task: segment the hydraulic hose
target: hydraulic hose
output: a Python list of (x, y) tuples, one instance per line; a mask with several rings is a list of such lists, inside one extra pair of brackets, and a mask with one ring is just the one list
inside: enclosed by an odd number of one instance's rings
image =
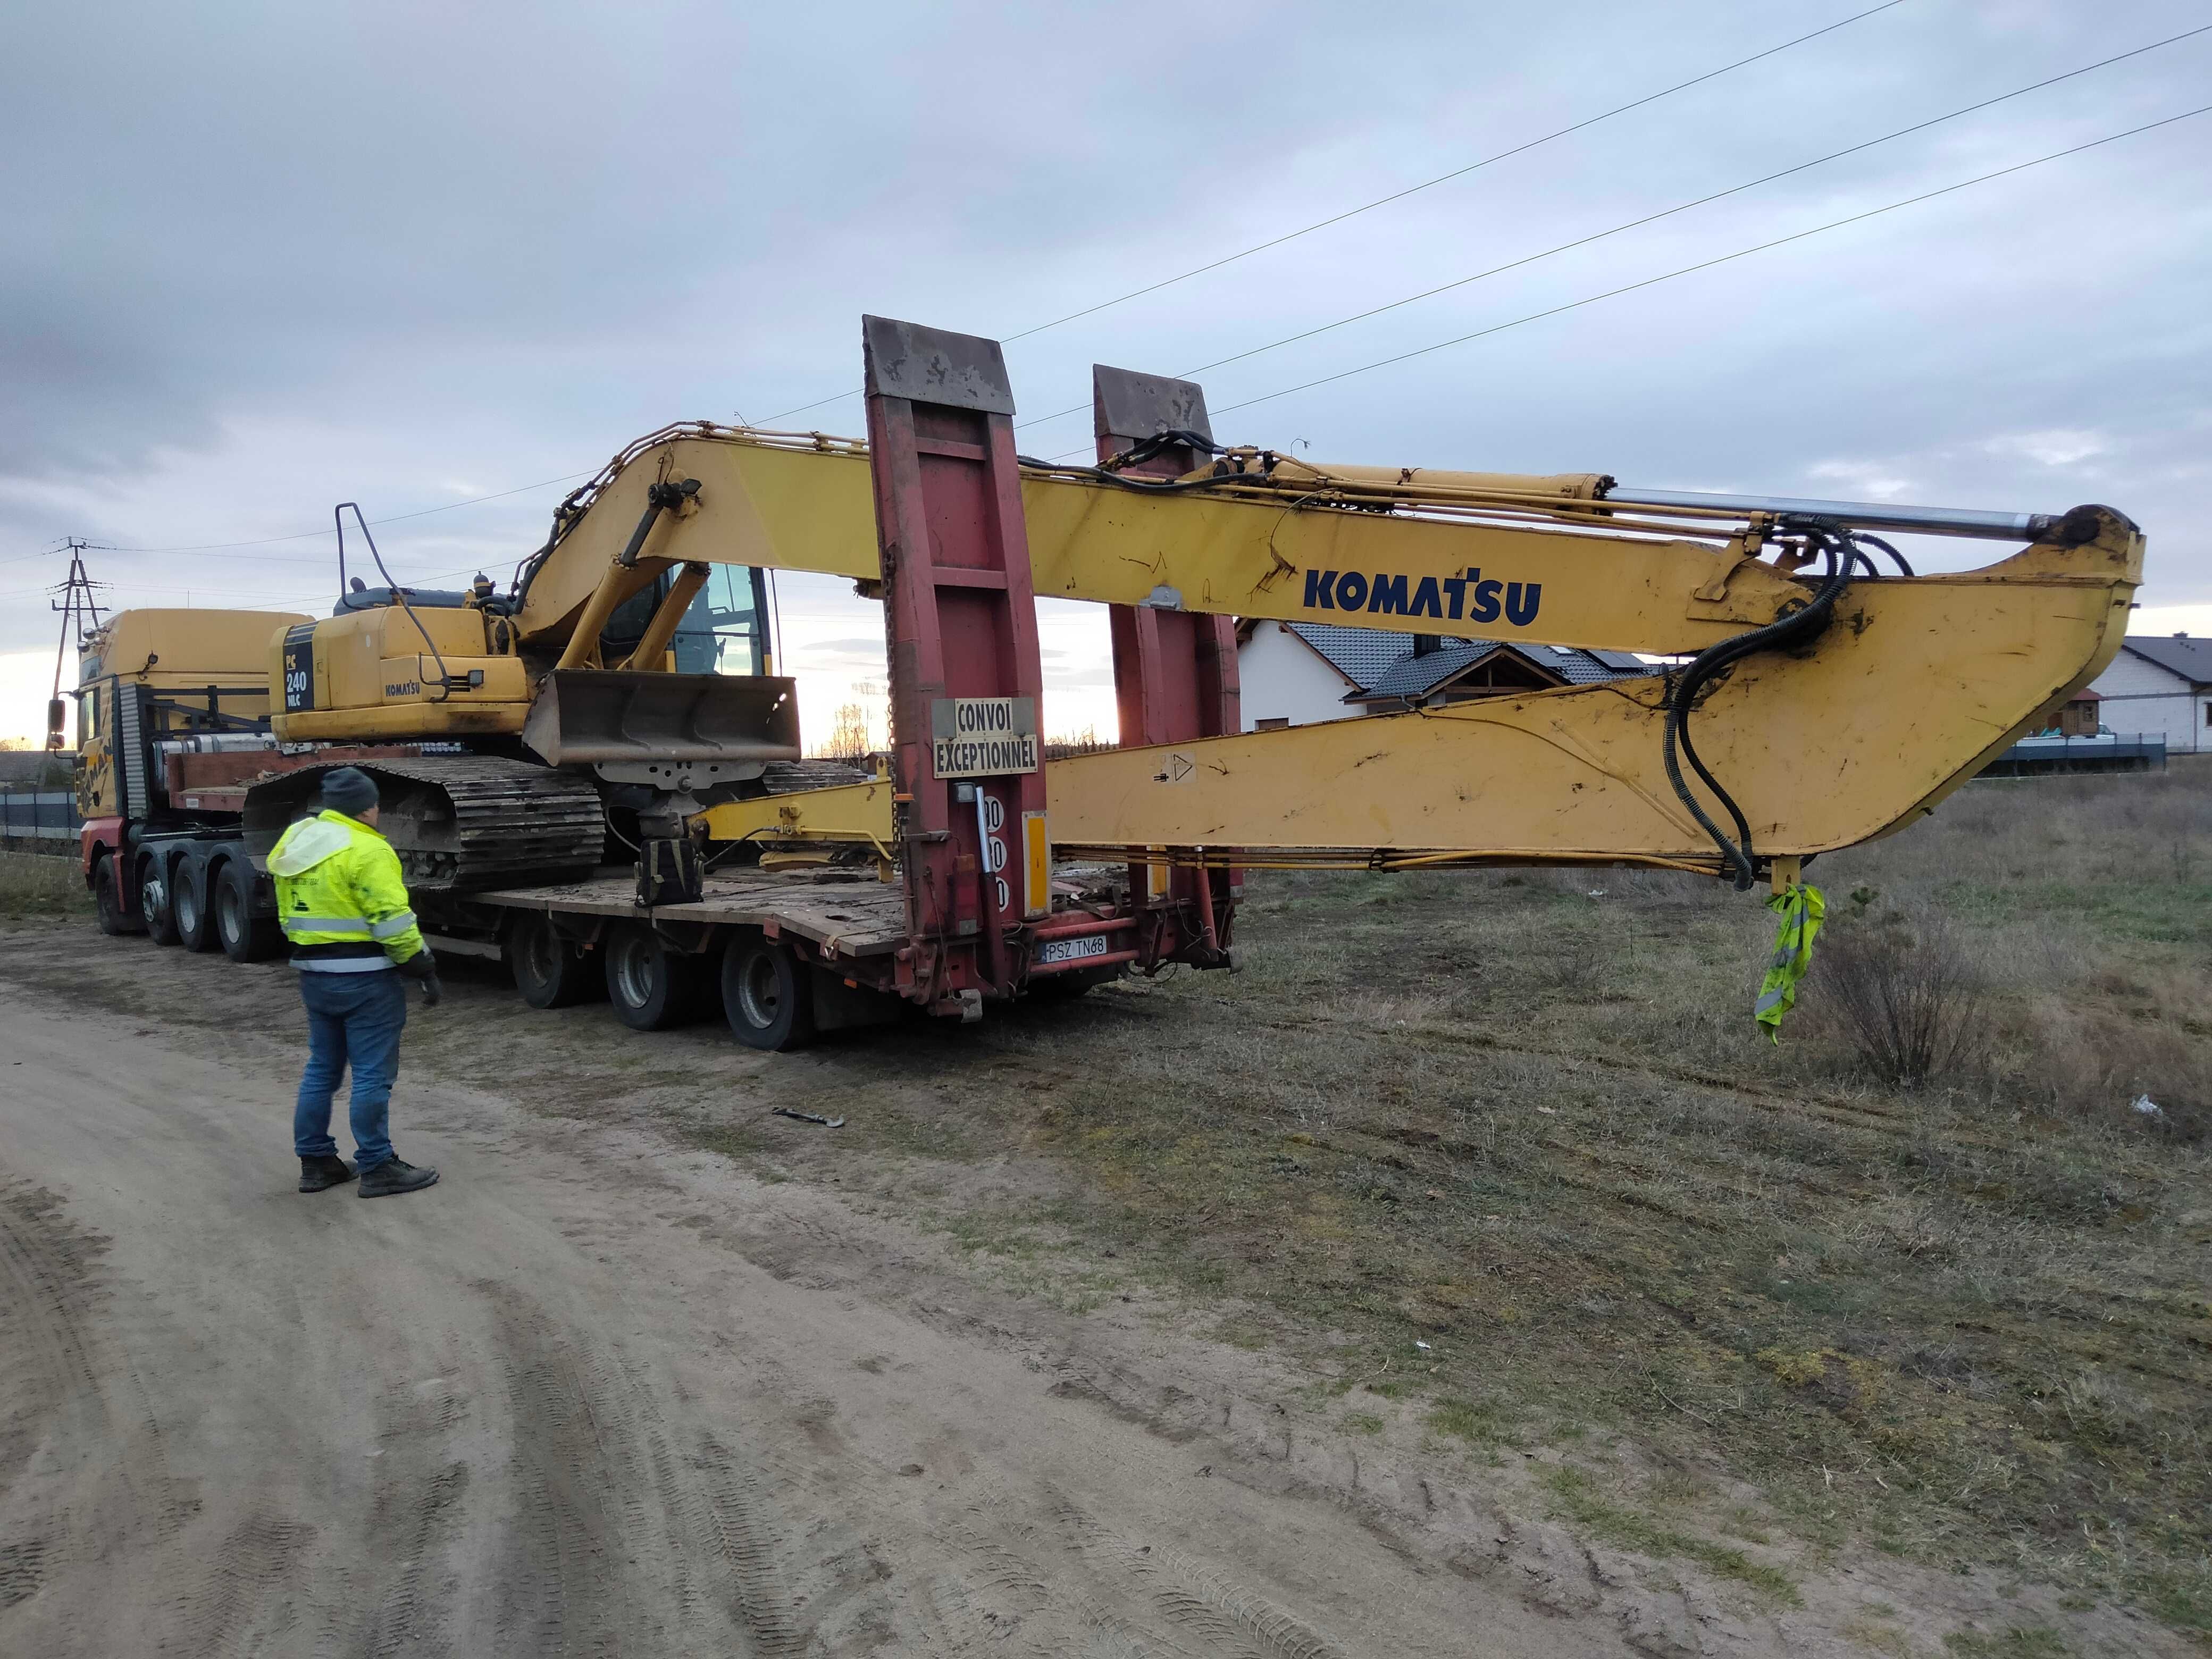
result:
[[(1899, 550), (1882, 538), (1861, 532), (1852, 533), (1851, 540), (1860, 544), (1875, 547), (1885, 553), (1895, 562), (1901, 575), (1911, 577), (1915, 574), (1913, 568)], [(1871, 561), (1868, 561), (1869, 574), (1874, 574)]]
[[(1725, 668), (1757, 652), (1783, 648), (1815, 636), (1826, 628), (1836, 603), (1850, 582), (1861, 556), (1850, 536), (1814, 529), (1808, 537), (1818, 542), (1828, 560), (1822, 586), (1809, 604), (1768, 624), (1718, 642), (1698, 654), (1681, 672), (1668, 699), (1664, 727), (1664, 759), (1670, 786), (1735, 872), (1734, 884), (1738, 890), (1747, 890), (1757, 880), (1755, 857), (1749, 825), (1739, 806), (1697, 754), (1687, 725), (1698, 693)], [(1683, 758), (1725, 808), (1737, 833), (1733, 841), (1724, 833), (1685, 781), (1680, 763)]]
[(1121, 469), (1141, 463), (1170, 448), (1185, 447), (1206, 454), (1219, 454), (1223, 450), (1203, 434), (1183, 428), (1167, 428), (1139, 441), (1104, 465), (1073, 466), (1017, 455), (1018, 464), (1024, 467), (1085, 477), (1140, 493), (1176, 493), (1208, 487), (1249, 474), (1208, 475), (1188, 479), (1151, 479), (1128, 477)]
[(1079, 477), (1139, 493), (1166, 494), (1213, 488), (1221, 484), (1250, 478), (1255, 475), (1205, 475), (1191, 478), (1150, 480), (1132, 477), (1104, 467), (1069, 465), (1017, 455), (1018, 465), (1026, 468)]

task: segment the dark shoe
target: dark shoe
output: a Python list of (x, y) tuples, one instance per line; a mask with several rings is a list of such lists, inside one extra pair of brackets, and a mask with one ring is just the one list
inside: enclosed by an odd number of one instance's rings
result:
[(335, 1155), (301, 1158), (301, 1171), (298, 1190), (303, 1194), (316, 1193), (354, 1179), (356, 1175), (355, 1168)]
[(358, 1195), (363, 1199), (398, 1194), (417, 1190), (434, 1183), (439, 1178), (436, 1170), (415, 1166), (396, 1157), (374, 1166), (362, 1175)]

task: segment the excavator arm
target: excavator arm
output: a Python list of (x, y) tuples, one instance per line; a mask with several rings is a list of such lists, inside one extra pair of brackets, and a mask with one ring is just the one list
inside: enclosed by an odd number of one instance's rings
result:
[[(1688, 657), (1692, 665), (1627, 679), (1317, 725), (1085, 755), (1049, 764), (1050, 842), (1058, 853), (1140, 862), (1271, 864), (1413, 867), (1487, 862), (1622, 863), (1781, 879), (1804, 858), (1891, 832), (1932, 806), (2112, 660), (2142, 570), (2143, 538), (2119, 513), (2088, 506), (2062, 515), (2002, 514), (1625, 490), (1601, 474), (1540, 477), (1316, 465), (1250, 448), (1222, 451), (1179, 478), (1024, 461), (1019, 493), (1035, 592), (1119, 605)], [(572, 663), (605, 613), (666, 569), (718, 562), (839, 574), (878, 593), (883, 579), (865, 443), (700, 423), (666, 428), (634, 444), (568, 501), (519, 586), (516, 618), (526, 642), (562, 642)], [(714, 805), (702, 817), (714, 840), (895, 842), (891, 788), (862, 786)], [(1978, 571), (1923, 576), (1871, 574), (1875, 529), (2011, 541), (2023, 549)], [(929, 533), (953, 545), (974, 527), (946, 523)]]
[[(1319, 469), (1249, 453), (1255, 471), (1177, 481), (1170, 489), (1111, 480), (1098, 469), (1025, 465), (1021, 491), (1036, 592), (1058, 598), (1287, 621), (1320, 621), (1413, 633), (1488, 632), (1536, 642), (1666, 654), (1694, 653), (1803, 600), (1803, 588), (1756, 556), (1740, 524), (1699, 540), (1666, 533), (1672, 524), (1714, 515), (1657, 508), (1632, 528), (1615, 527), (1614, 507), (1554, 492), (1564, 485), (1594, 489), (1607, 481), (1407, 472), (1405, 485), (1369, 482), (1380, 469)], [(526, 570), (518, 617), (526, 641), (588, 638), (607, 613), (669, 568), (695, 561), (828, 573), (872, 586), (880, 580), (866, 444), (854, 440), (772, 434), (698, 422), (641, 440), (573, 500), (571, 523)], [(696, 483), (674, 510), (656, 508), (653, 496)], [(1483, 476), (1479, 489), (1455, 481)]]

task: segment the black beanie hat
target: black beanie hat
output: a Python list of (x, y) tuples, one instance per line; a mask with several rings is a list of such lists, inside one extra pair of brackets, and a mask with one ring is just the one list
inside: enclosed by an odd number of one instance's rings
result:
[(379, 805), (379, 791), (374, 780), (366, 773), (355, 767), (342, 767), (325, 775), (320, 784), (324, 807), (354, 817)]

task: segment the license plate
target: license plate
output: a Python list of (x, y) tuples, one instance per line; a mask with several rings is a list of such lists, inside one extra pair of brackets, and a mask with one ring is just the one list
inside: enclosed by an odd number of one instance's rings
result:
[(1105, 956), (1109, 953), (1108, 940), (1103, 933), (1047, 941), (1039, 949), (1036, 959), (1040, 964), (1065, 963)]

